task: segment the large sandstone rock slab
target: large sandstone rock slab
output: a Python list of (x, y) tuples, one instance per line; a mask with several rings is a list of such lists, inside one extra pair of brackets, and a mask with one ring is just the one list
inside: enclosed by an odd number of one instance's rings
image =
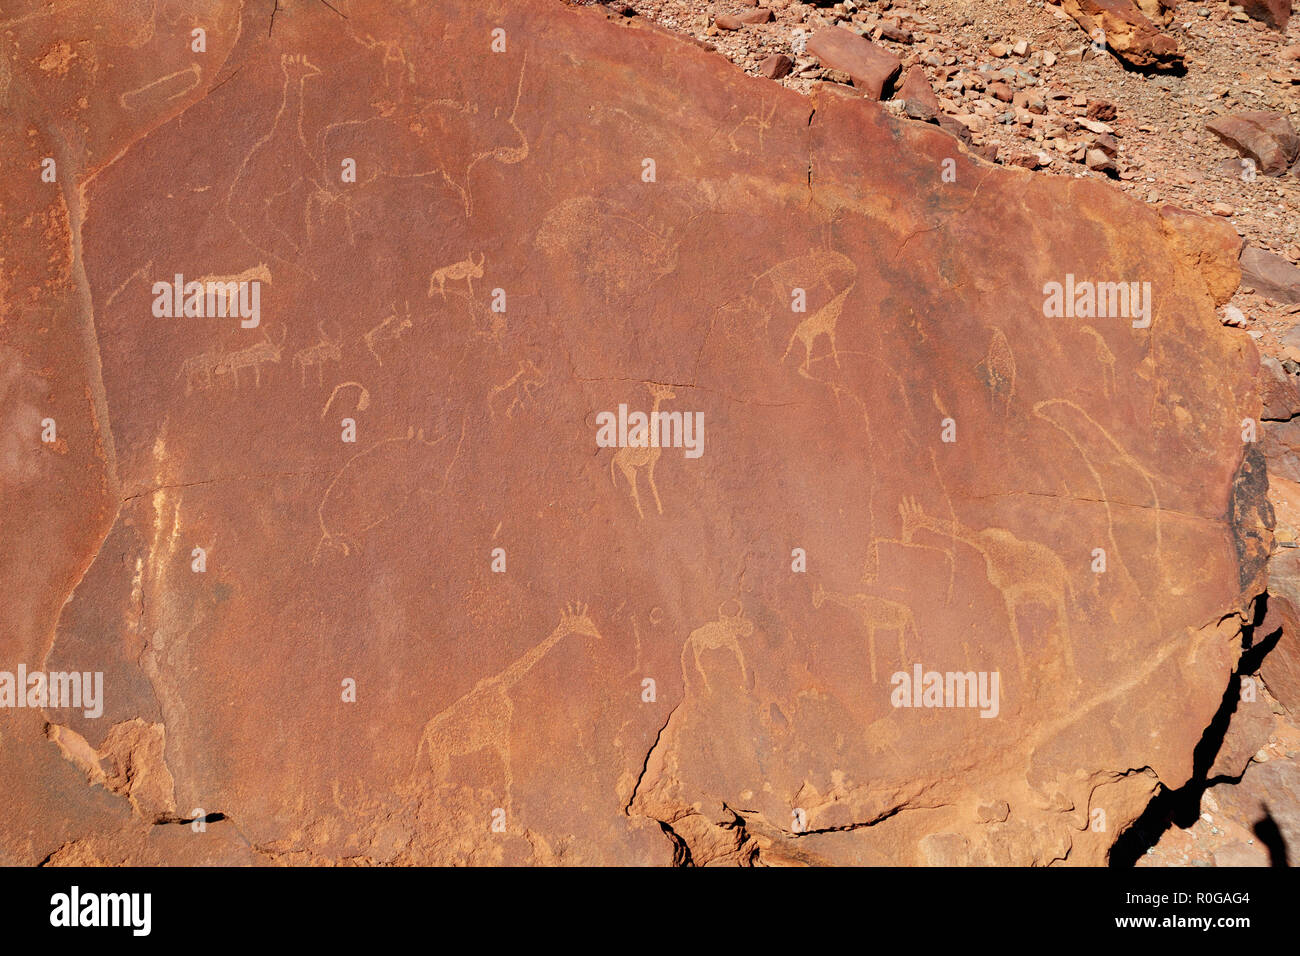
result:
[[(40, 63), (87, 31), (76, 18), (20, 17), (4, 131), (4, 214), (16, 243), (0, 281), (5, 490), (1, 666), (103, 672), (103, 715), (65, 708), (1, 711), (5, 862), (644, 863), (698, 862), (1097, 863), (1159, 785), (1179, 787), (1238, 658), (1240, 617), (1262, 585), (1268, 538), (1262, 464), (1241, 423), (1259, 415), (1253, 345), (1219, 326), (1199, 232), (1102, 185), (986, 166), (937, 127), (895, 121), (875, 104), (826, 89), (806, 100), (663, 33), (549, 0), (433, 5), (352, 4), (346, 21), (315, 5), (281, 10), (268, 34), (265, 10), (95, 11), (108, 22), (90, 71), (50, 84)], [(260, 284), (256, 326), (228, 317), (159, 317), (158, 296), (177, 275)], [(620, 409), (703, 415), (703, 449), (598, 446), (598, 416)], [(981, 707), (924, 696), (899, 693), (915, 672), (966, 675), (987, 693)], [(191, 54), (188, 33), (196, 15), (210, 23), (208, 53)], [(1076, 284), (1067, 317), (1047, 307), (1050, 287)], [(1094, 285), (1132, 282), (1138, 291), (1125, 308), (1116, 285), (1088, 310)], [(64, 158), (57, 187), (39, 181), (43, 156)], [(40, 442), (42, 418), (59, 419), (59, 442)]]

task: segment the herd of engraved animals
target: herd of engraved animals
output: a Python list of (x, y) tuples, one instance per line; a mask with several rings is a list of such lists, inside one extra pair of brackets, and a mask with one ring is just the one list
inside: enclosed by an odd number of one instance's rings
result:
[[(399, 103), (382, 100), (376, 115), (368, 119), (332, 122), (321, 126), (313, 137), (306, 132), (307, 100), (312, 81), (324, 75), (324, 70), (305, 55), (286, 54), (280, 58), (281, 94), (275, 115), (238, 165), (223, 201), (226, 217), (261, 262), (236, 276), (209, 276), (213, 282), (254, 276), (269, 285), (273, 273), (285, 271), (318, 279), (311, 266), (314, 244), (327, 224), (355, 247), (354, 223), (360, 215), (352, 195), (381, 180), (414, 184), (451, 196), (470, 218), (473, 210), (472, 172), (483, 162), (515, 165), (528, 157), (530, 145), (516, 120), (526, 69), (526, 56), (520, 63), (511, 99), (493, 109), (491, 120), (478, 104), (449, 97)], [(474, 286), (486, 277), (485, 251), (468, 249), (463, 257), (452, 256), (430, 272), (425, 307), (413, 309), (409, 299), (393, 303), (372, 317), (368, 329), (347, 341), (342, 323), (326, 319), (315, 322), (316, 339), (289, 351), (287, 326), (263, 326), (254, 342), (236, 345), (219, 342), (186, 357), (178, 374), (187, 394), (246, 384), (259, 388), (272, 367), (288, 361), (304, 386), (313, 376), (320, 385), (331, 366), (343, 366), (348, 351), (355, 348), (378, 366), (403, 347), (403, 340), (422, 322), (454, 318), (457, 311), (471, 323), (475, 334), (499, 344), (506, 327), (503, 313), (492, 310)], [(500, 142), (471, 155), (461, 168), (364, 168), (348, 183), (345, 170), (329, 170), (321, 157), (335, 151), (330, 139), (351, 128), (397, 127), (399, 117), (408, 125), (448, 116), (470, 123), (500, 126)], [(393, 100), (404, 100), (415, 70), (400, 46), (367, 39), (359, 42), (383, 55), (383, 77)], [(539, 383), (530, 370), (516, 404), (527, 402)], [(516, 373), (526, 369), (525, 360), (517, 360)]]
[[(345, 192), (326, 174), (303, 130), (303, 93), (308, 81), (322, 72), (304, 56), (283, 57), (283, 96), (268, 132), (248, 151), (225, 200), (231, 220), (254, 248), (270, 262), (291, 262), (307, 251), (275, 222), (270, 205), (250, 198), (251, 170), (267, 155), (277, 163), (297, 163), (304, 174), (289, 188), (302, 194), (303, 235), (310, 241), (314, 221), (332, 211), (341, 211), (350, 237), (353, 211)], [(288, 358), (304, 388), (313, 377), (321, 387), (331, 366), (342, 366), (347, 348), (363, 349), (378, 367), (420, 320), (407, 301), (393, 305), (356, 339), (346, 342), (341, 326), (317, 322), (318, 338), (286, 354), (287, 327), (277, 336), (263, 327), (260, 340), (234, 349), (220, 344), (187, 357), (178, 373), (188, 395), (227, 386), (261, 388), (264, 371)], [(571, 253), (566, 240), (592, 253), (594, 236), (613, 237), (633, 227), (646, 233), (630, 248), (595, 247), (596, 259), (580, 266), (607, 300), (674, 271), (678, 245), (670, 229), (646, 228), (634, 211), (613, 202), (588, 197), (563, 202), (550, 211), (539, 232), (551, 252)], [(753, 277), (754, 296), (744, 296), (741, 309), (752, 307), (766, 319), (772, 312), (755, 302), (764, 283), (781, 293), (801, 283), (824, 293), (794, 326), (779, 360), (795, 358), (799, 375), (816, 380), (813, 364), (829, 362), (840, 368), (837, 326), (856, 284), (857, 267), (843, 254), (825, 249), (786, 260)], [(956, 521), (926, 523), (918, 505), (903, 505), (906, 527), (925, 527), (948, 538), (953, 546), (964, 540), (987, 561), (989, 579), (1004, 595), (1019, 664), (1026, 663), (1016, 623), (1021, 603), (1049, 604), (1060, 628), (1067, 628), (1063, 602), (1067, 588), (1059, 559), (1047, 549), (995, 528), (982, 532), (962, 528)], [(525, 60), (506, 124), (516, 139), (473, 155), (462, 170), (433, 169), (403, 175), (414, 180), (427, 177), (456, 194), (470, 217), (473, 207), (471, 172), (482, 161), (517, 164), (529, 156), (528, 142), (515, 120), (523, 84)], [(876, 630), (894, 630), (900, 643), (917, 630), (911, 609), (895, 600), (865, 593), (842, 595), (817, 588), (815, 603), (837, 603), (857, 613), (865, 630), (873, 677), (876, 671)], [(487, 310), (480, 295), (487, 272), (485, 253), (471, 251), (438, 267), (429, 276), (427, 300), (458, 298), (478, 327)], [(616, 486), (621, 472), (628, 499), (639, 520), (646, 519), (638, 479), (643, 471), (657, 513), (665, 511), (655, 477), (660, 448), (622, 448), (613, 453), (609, 471)], [(489, 407), (510, 418), (533, 401), (545, 378), (532, 359), (517, 359), (513, 373), (489, 392)], [(994, 401), (1007, 407), (1015, 390), (1015, 363), (1005, 334), (994, 328), (986, 359), (979, 367)], [(1084, 328), (1107, 371), (1113, 372), (1114, 359), (1096, 330)], [(359, 381), (336, 383), (322, 416), (341, 389), (358, 388), (358, 409), (369, 404), (369, 393)], [(676, 396), (666, 385), (645, 383), (655, 410)], [(394, 66), (398, 74), (411, 70), (400, 50), (384, 46), (385, 67)], [(452, 100), (437, 100), (431, 107), (475, 114), (478, 107)], [(338, 544), (349, 554), (349, 545), (327, 527), (322, 516), (322, 544)], [(1034, 551), (1027, 566), (1008, 550)], [(270, 281), (270, 269), (263, 263), (254, 270)], [(1040, 581), (1034, 567), (1047, 569), (1046, 578)], [(488, 319), (486, 335), (499, 334)]]

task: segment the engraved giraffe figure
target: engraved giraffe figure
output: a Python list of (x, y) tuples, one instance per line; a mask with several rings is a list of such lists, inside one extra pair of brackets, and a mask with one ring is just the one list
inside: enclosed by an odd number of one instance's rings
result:
[(323, 372), (325, 364), (329, 361), (341, 362), (341, 341), (331, 340), (325, 330), (322, 323), (318, 322), (317, 327), (321, 337), (321, 341), (298, 351), (293, 358), (293, 365), (300, 368), (302, 376), (302, 385), (306, 386), (306, 374), (309, 366), (316, 366), (318, 375), (318, 385), (323, 385)]
[(915, 638), (920, 639), (911, 608), (900, 602), (864, 593), (848, 595), (826, 591), (819, 582), (814, 591), (812, 600), (815, 608), (820, 608), (827, 601), (853, 611), (858, 615), (868, 634), (868, 653), (871, 677), (873, 683), (877, 678), (875, 635), (878, 629), (897, 630), (898, 636), (900, 663), (906, 660), (906, 632), (910, 628)]
[(514, 710), (510, 694), (514, 686), (561, 641), (573, 634), (602, 639), (585, 606), (575, 603), (562, 609), (559, 623), (551, 634), (497, 674), (482, 678), (468, 692), (430, 719), (424, 727), (417, 754), (417, 761), (428, 754), (434, 780), (440, 784), (448, 781), (451, 758), (473, 754), (485, 748), (493, 750), (503, 764), (507, 809), (512, 792), (513, 781), (510, 750), (510, 733)]
[[(280, 102), (269, 129), (248, 151), (235, 173), (225, 200), (227, 217), (243, 237), (259, 250), (283, 262), (298, 266), (303, 249), (302, 233), (294, 227), (297, 220), (309, 234), (311, 197), (319, 187), (315, 160), (304, 129), (306, 87), (309, 80), (322, 75), (322, 71), (301, 54), (283, 54), (279, 63), (284, 77)], [(267, 188), (268, 183), (284, 185), (282, 189)]]
[(783, 261), (755, 277), (750, 287), (757, 286), (760, 280), (766, 280), (774, 294), (785, 297), (796, 287), (821, 288), (832, 295), (831, 301), (800, 322), (791, 335), (781, 361), (789, 357), (797, 341), (805, 347), (805, 357), (798, 371), (806, 377), (813, 378), (809, 371), (815, 342), (824, 335), (830, 343), (830, 353), (839, 367), (835, 337), (837, 325), (844, 303), (855, 284), (858, 270), (853, 261), (841, 253), (826, 248)]
[[(637, 468), (646, 468), (648, 480), (659, 514), (664, 514), (654, 475), (655, 466), (662, 452), (658, 442), (658, 431), (652, 428), (646, 444), (619, 448), (612, 458), (610, 468), (612, 481), (617, 485), (617, 477), (614, 470), (616, 464), (630, 487), (630, 494), (640, 518), (645, 518), (640, 504), (637, 483)], [(649, 419), (651, 423), (655, 422), (661, 402), (675, 397), (675, 393), (667, 386), (656, 383), (645, 383), (654, 399)]]
[(686, 653), (687, 647), (691, 649), (695, 668), (701, 676), (706, 690), (711, 694), (711, 688), (700, 657), (702, 651), (726, 649), (733, 653), (740, 668), (742, 688), (748, 686), (748, 675), (743, 652), (739, 644), (738, 637), (750, 637), (754, 631), (754, 623), (744, 617), (742, 606), (733, 617), (725, 614), (725, 604), (719, 608), (718, 620), (710, 622), (691, 632), (683, 646), (681, 660), (684, 687), (689, 685)]
[(484, 268), (485, 254), (480, 252), (477, 264), (473, 260), (472, 251), (466, 259), (439, 268), (431, 274), (428, 297), (433, 297), (435, 282), (440, 296), (446, 300), (445, 285), (447, 281), (466, 281), (471, 297), (473, 293), (473, 279), (484, 277)]
[(1072, 598), (1072, 589), (1064, 565), (1053, 550), (1034, 542), (1021, 540), (1003, 528), (970, 529), (954, 520), (950, 521), (928, 516), (914, 499), (906, 498), (900, 505), (903, 539), (908, 542), (919, 528), (965, 543), (981, 554), (985, 561), (987, 580), (1002, 593), (1021, 672), (1026, 665), (1017, 616), (1018, 609), (1028, 605), (1037, 604), (1054, 612), (1063, 635), (1063, 652), (1069, 673), (1074, 674), (1073, 652), (1068, 627), (1067, 598)]
[(797, 340), (805, 349), (804, 359), (799, 369), (800, 374), (810, 378), (809, 368), (815, 343), (823, 335), (829, 340), (830, 354), (838, 368), (839, 362), (835, 339), (837, 323), (842, 312), (845, 301), (855, 285), (851, 283), (848, 288), (843, 290), (826, 305), (800, 322), (792, 334), (785, 352), (782, 356), (782, 363), (789, 356)]

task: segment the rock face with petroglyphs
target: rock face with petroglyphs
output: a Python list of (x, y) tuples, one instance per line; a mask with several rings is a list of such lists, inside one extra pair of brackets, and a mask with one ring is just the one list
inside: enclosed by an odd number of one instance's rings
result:
[(1246, 434), (1259, 413), (1254, 346), (1222, 329), (1213, 311), (1234, 261), (1194, 217), (1159, 214), (1095, 182), (1052, 180), (985, 164), (937, 127), (894, 120), (876, 104), (828, 85), (803, 98), (651, 26), (552, 1), (437, 4), (279, 4), (278, 14), (235, 4), (134, 5), (56, 18), (34, 1), (7, 12), (0, 214), (9, 244), (0, 267), (1, 671), (103, 673), (102, 715), (53, 700), (0, 709), (0, 860), (12, 863), (1099, 863), (1160, 787), (1180, 787), (1240, 655), (1240, 626), (1262, 584), (1271, 523), (1261, 462)]

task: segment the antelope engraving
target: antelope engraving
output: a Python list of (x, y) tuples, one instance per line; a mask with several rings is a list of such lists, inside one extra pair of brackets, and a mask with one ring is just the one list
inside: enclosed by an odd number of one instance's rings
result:
[(382, 367), (382, 360), (375, 349), (375, 344), (382, 341), (391, 340), (395, 341), (400, 338), (403, 332), (412, 328), (412, 322), (410, 316), (408, 303), (400, 317), (395, 307), (392, 313), (364, 334), (363, 339), (368, 350)]
[(748, 675), (743, 652), (737, 639), (751, 636), (754, 631), (754, 623), (744, 617), (743, 607), (739, 608), (735, 616), (726, 615), (725, 604), (719, 608), (718, 620), (705, 624), (691, 633), (683, 646), (681, 660), (684, 684), (689, 684), (686, 657), (687, 648), (691, 649), (695, 668), (702, 678), (706, 691), (712, 694), (707, 675), (702, 665), (700, 656), (702, 651), (724, 649), (732, 652), (740, 668), (742, 688), (748, 686)]
[(322, 339), (317, 343), (300, 350), (295, 354), (292, 361), (294, 366), (300, 368), (302, 377), (302, 385), (306, 386), (306, 374), (309, 366), (315, 366), (318, 374), (318, 385), (323, 385), (323, 372), (325, 364), (330, 361), (341, 362), (341, 341), (331, 340), (325, 331), (322, 323), (318, 322), (317, 327)]
[(219, 343), (214, 349), (187, 357), (183, 362), (176, 379), (185, 378), (185, 395), (190, 395), (196, 382), (201, 389), (205, 390), (213, 386), (213, 375), (218, 369), (224, 357), (224, 346)]
[(478, 263), (473, 262), (473, 252), (464, 260), (439, 268), (431, 274), (428, 297), (433, 297), (435, 282), (440, 296), (446, 300), (445, 285), (447, 281), (466, 281), (470, 294), (473, 294), (472, 280), (476, 278), (481, 279), (484, 274), (483, 267), (486, 256), (480, 252)]
[(255, 374), (255, 387), (260, 387), (260, 374), (261, 366), (266, 363), (279, 363), (288, 331), (285, 327), (277, 345), (271, 338), (267, 329), (263, 330), (263, 341), (239, 350), (229, 353), (215, 366), (214, 371), (218, 374), (230, 373), (233, 377), (234, 383), (238, 388), (240, 370), (251, 367)]
[[(612, 480), (617, 487), (617, 477), (614, 470), (616, 465), (622, 473), (630, 488), (630, 494), (640, 518), (645, 518), (640, 504), (637, 483), (637, 469), (646, 468), (649, 485), (659, 514), (664, 514), (654, 476), (654, 468), (662, 453), (662, 449), (658, 444), (658, 433), (652, 428), (649, 442), (645, 445), (620, 447), (611, 458), (610, 468)], [(654, 399), (649, 421), (654, 421), (662, 401), (674, 398), (676, 394), (667, 386), (656, 383), (645, 383)]]
[(545, 382), (544, 376), (532, 361), (526, 359), (518, 362), (517, 372), (502, 385), (494, 386), (488, 396), (489, 413), (493, 419), (497, 416), (496, 405), (504, 403), (504, 397), (498, 399), (498, 395), (509, 395), (510, 400), (504, 411), (505, 417), (512, 418), (515, 408), (524, 409), (534, 398), (534, 394)]

